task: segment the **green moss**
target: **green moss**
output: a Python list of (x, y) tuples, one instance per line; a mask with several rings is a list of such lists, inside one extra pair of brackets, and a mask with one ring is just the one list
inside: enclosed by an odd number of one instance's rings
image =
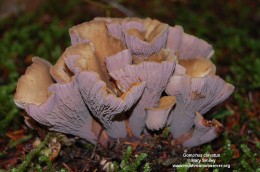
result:
[[(139, 168), (140, 170), (141, 164), (147, 156), (147, 154), (145, 153), (141, 153), (140, 155), (136, 155), (134, 156), (135, 158), (133, 160), (132, 155), (132, 150), (130, 146), (128, 146), (124, 154), (121, 162), (118, 169), (118, 166), (115, 162), (114, 165), (117, 168), (114, 168), (114, 171), (127, 172), (136, 172)], [(146, 163), (143, 169), (143, 171), (148, 172), (150, 171), (150, 167), (149, 163)]]
[[(4, 30), (2, 33), (0, 48), (0, 72), (6, 74), (0, 77), (0, 133), (4, 133), (7, 127), (10, 123), (23, 121), (21, 120), (14, 120), (18, 115), (18, 110), (13, 101), (13, 95), (15, 91), (17, 81), (19, 76), (24, 73), (24, 71), (20, 72), (20, 70), (25, 68), (28, 64), (25, 65), (25, 60), (30, 56), (39, 56), (48, 60), (54, 63), (62, 53), (62, 52), (69, 44), (69, 39), (68, 30), (72, 25), (69, 21), (67, 25), (62, 25), (60, 20), (54, 19), (47, 25), (38, 21), (43, 12), (42, 13), (30, 14), (23, 15), (15, 20), (5, 21), (0, 22), (0, 30)], [(16, 124), (10, 126), (20, 126)], [(4, 28), (8, 28), (6, 31)]]
[(257, 161), (257, 153), (255, 152), (256, 153), (251, 152), (251, 151), (246, 144), (241, 144), (241, 146), (240, 147), (243, 153), (242, 155), (239, 159), (239, 162), (241, 163), (238, 163), (240, 168), (240, 170), (245, 171), (251, 172), (255, 171), (255, 170), (260, 168), (259, 165), (259, 163)]
[(191, 163), (189, 162), (187, 162), (181, 165), (184, 165), (181, 167), (177, 167), (177, 172), (188, 172), (189, 168), (190, 170), (189, 165), (191, 165)]
[(224, 164), (226, 164), (230, 163), (231, 160), (234, 154), (233, 150), (231, 148), (231, 141), (227, 139), (223, 148), (223, 153), (221, 155), (221, 159)]
[(43, 142), (38, 146), (27, 154), (24, 161), (23, 161), (21, 165), (19, 165), (19, 167), (11, 169), (11, 172), (23, 172), (28, 170), (28, 168), (32, 161), (35, 157), (36, 156), (40, 154), (41, 150), (45, 148), (47, 144), (50, 140), (51, 138), (51, 134), (48, 134), (45, 138)]

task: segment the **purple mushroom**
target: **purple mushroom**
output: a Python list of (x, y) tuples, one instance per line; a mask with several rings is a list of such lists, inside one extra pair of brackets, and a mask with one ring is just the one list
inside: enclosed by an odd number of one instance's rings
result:
[(133, 18), (127, 18), (123, 20), (122, 19), (121, 23), (115, 22), (117, 23), (109, 22), (107, 25), (109, 31), (111, 35), (118, 39), (122, 40), (122, 42), (125, 42), (127, 48), (130, 49), (133, 55), (142, 56), (148, 57), (149, 56), (154, 53), (158, 52), (163, 48), (164, 48), (166, 43), (168, 32), (168, 25), (160, 22), (157, 20), (153, 20), (149, 18), (142, 20), (143, 19)]
[[(146, 84), (143, 95), (137, 103), (135, 107), (131, 110), (129, 120), (129, 124), (131, 128), (134, 135), (139, 137), (143, 130), (145, 126), (145, 122), (147, 115), (146, 108), (156, 108), (159, 102), (161, 95), (165, 88), (173, 72), (175, 65), (175, 58), (172, 54), (162, 50), (163, 51), (155, 56), (162, 61), (158, 62), (153, 60), (149, 61), (145, 61), (139, 64), (135, 65), (126, 65), (122, 69), (116, 70), (111, 71), (110, 74), (117, 83), (122, 92), (130, 88), (131, 84), (137, 82), (145, 82)], [(153, 58), (154, 56), (149, 56)], [(161, 59), (161, 55), (163, 58)]]
[(19, 79), (14, 99), (15, 104), (27, 112), (25, 118), (26, 124), (30, 126), (32, 120), (51, 130), (74, 135), (87, 140), (91, 143), (106, 146), (110, 140), (133, 137), (140, 138), (142, 133), (147, 134), (156, 130), (160, 130), (170, 125), (171, 132), (176, 143), (188, 147), (194, 147), (210, 141), (217, 137), (223, 129), (222, 125), (215, 120), (207, 121), (202, 116), (214, 106), (224, 101), (234, 91), (234, 86), (227, 83), (216, 74), (216, 67), (210, 59), (214, 52), (212, 46), (205, 41), (194, 36), (184, 33), (182, 26), (173, 26), (148, 18), (144, 19), (136, 18), (105, 18), (99, 17), (91, 21), (83, 23), (73, 27), (69, 30), (72, 45), (68, 47), (54, 65), (38, 57), (33, 58), (33, 63)]
[(180, 74), (178, 75), (173, 75), (170, 80), (166, 88), (166, 93), (172, 96), (176, 96), (177, 101), (176, 102), (176, 107), (170, 115), (169, 121), (172, 133), (174, 138), (178, 138), (183, 135), (187, 132), (192, 128), (196, 112), (199, 112), (200, 114), (204, 114), (214, 106), (223, 101), (233, 92), (234, 88), (232, 85), (227, 83), (216, 75), (210, 75), (203, 77), (192, 77), (186, 74)]
[(180, 26), (176, 26), (174, 27), (169, 27), (169, 32), (166, 47), (171, 49), (177, 54), (178, 54), (179, 59), (186, 59), (203, 58), (210, 58), (214, 53), (212, 46), (205, 41), (196, 37), (195, 36), (184, 33), (183, 28)]
[(61, 84), (54, 84), (51, 76), (49, 71), (51, 66), (48, 62), (39, 58), (34, 58), (33, 63), (26, 71), (25, 75), (22, 76), (18, 81), (16, 93), (14, 99), (15, 103), (20, 107), (26, 110), (29, 116), (38, 122), (44, 125), (49, 127), (50, 130), (76, 135), (89, 141), (92, 143), (96, 143), (97, 137), (92, 131), (92, 118), (89, 112), (82, 99), (77, 86), (74, 81), (69, 83)]

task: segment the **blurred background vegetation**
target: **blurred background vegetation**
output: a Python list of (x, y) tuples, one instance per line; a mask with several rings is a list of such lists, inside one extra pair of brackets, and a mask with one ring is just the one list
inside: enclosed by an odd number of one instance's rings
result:
[[(30, 65), (32, 56), (38, 56), (45, 58), (54, 63), (61, 54), (70, 44), (68, 29), (74, 25), (91, 20), (97, 16), (120, 17), (134, 16), (155, 18), (172, 26), (177, 25), (183, 26), (185, 32), (192, 34), (205, 40), (212, 44), (215, 50), (213, 60), (217, 67), (217, 74), (227, 81), (235, 85), (236, 89), (232, 96), (224, 103), (212, 109), (206, 117), (210, 119), (215, 118), (221, 121), (226, 129), (225, 133), (213, 142), (199, 147), (200, 152), (222, 152), (221, 163), (231, 164), (232, 169), (240, 171), (254, 171), (259, 170), (259, 153), (260, 145), (259, 141), (260, 93), (260, 41), (259, 37), (260, 27), (260, 2), (256, 0), (221, 0), (217, 1), (179, 0), (152, 0), (148, 1), (126, 0), (101, 0), (97, 1), (87, 0), (1, 0), (0, 5), (0, 125), (0, 161), (6, 159), (10, 147), (6, 148), (6, 142), (12, 140), (6, 133), (24, 128), (24, 124), (22, 114), (23, 112), (17, 109), (13, 102), (13, 96), (18, 78), (25, 72), (26, 67)], [(0, 163), (0, 169), (6, 167)], [(18, 165), (21, 160), (12, 165)], [(27, 135), (33, 131), (26, 131)]]

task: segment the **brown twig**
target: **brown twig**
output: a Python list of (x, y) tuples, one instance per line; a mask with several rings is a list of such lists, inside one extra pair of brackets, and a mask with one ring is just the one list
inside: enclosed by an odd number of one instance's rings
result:
[(69, 172), (73, 172), (73, 171), (66, 163), (62, 162), (62, 164)]
[[(97, 6), (106, 10), (106, 14), (108, 17), (111, 16), (110, 12), (111, 11), (107, 10), (112, 8), (116, 9), (124, 14), (128, 17), (130, 17), (137, 16), (136, 12), (133, 11), (127, 8), (115, 1), (111, 0), (102, 0), (104, 3), (91, 0), (83, 0), (86, 2), (93, 5)], [(105, 3), (107, 4), (104, 4)]]
[(101, 0), (104, 2), (108, 3), (108, 4), (116, 9), (121, 12), (125, 14), (126, 16), (130, 17), (137, 16), (137, 14), (133, 11), (125, 7), (117, 2), (113, 0)]

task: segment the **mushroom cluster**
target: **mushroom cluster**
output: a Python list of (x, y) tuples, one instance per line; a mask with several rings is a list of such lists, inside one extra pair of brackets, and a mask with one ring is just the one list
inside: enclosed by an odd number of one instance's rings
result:
[(84, 139), (94, 144), (101, 144), (105, 146), (110, 140), (124, 138), (138, 138), (143, 134), (148, 134), (166, 127), (170, 128), (175, 143), (188, 147), (194, 147), (210, 141), (217, 137), (223, 130), (223, 126), (216, 120), (209, 121), (204, 119), (202, 115), (209, 111), (213, 107), (228, 98), (235, 88), (216, 75), (216, 68), (210, 59), (214, 52), (212, 46), (203, 40), (185, 33), (180, 25), (172, 27), (159, 21), (148, 18), (144, 19), (134, 18), (95, 18), (95, 20), (72, 27), (69, 31), (72, 45), (61, 55), (56, 64), (52, 66), (48, 61), (34, 56), (32, 65), (28, 67), (25, 73), (18, 81), (14, 101), (18, 107), (24, 109), (29, 116), (25, 116), (25, 121), (28, 126), (32, 119), (51, 130), (74, 135)]

